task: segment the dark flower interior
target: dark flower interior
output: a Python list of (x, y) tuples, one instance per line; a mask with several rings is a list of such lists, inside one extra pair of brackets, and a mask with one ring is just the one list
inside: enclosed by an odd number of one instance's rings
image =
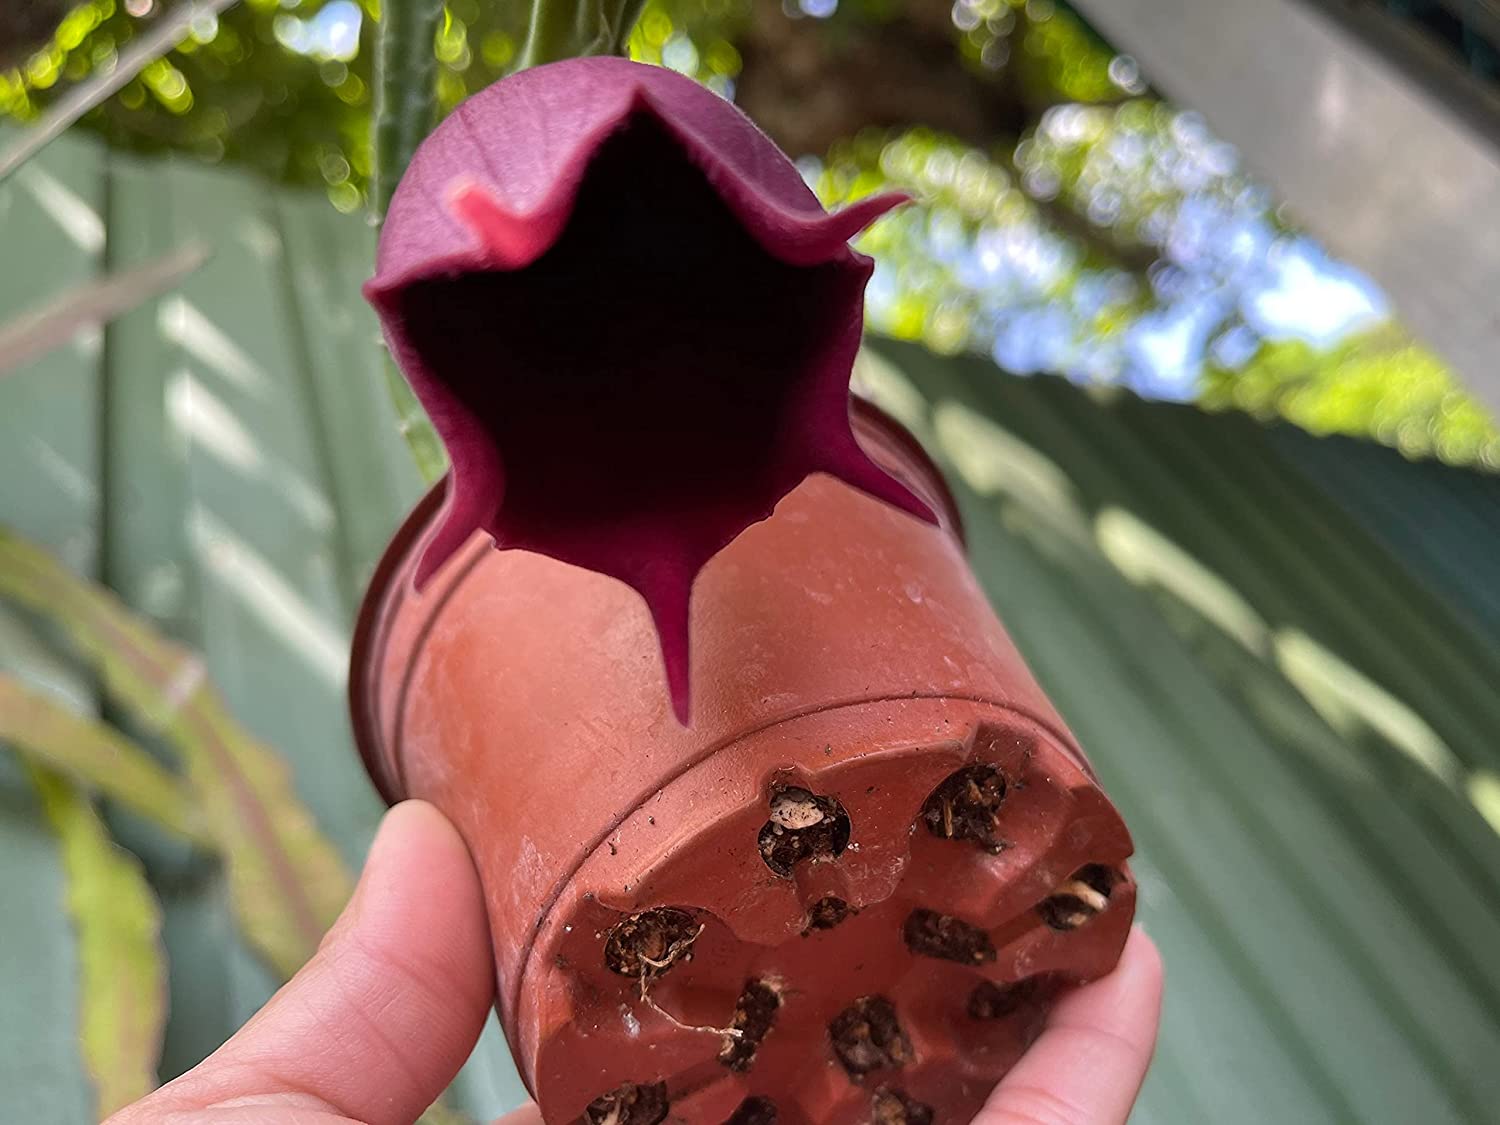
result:
[(865, 270), (853, 258), (811, 267), (789, 266), (767, 255), (661, 124), (639, 113), (600, 147), (586, 172), (568, 225), (554, 246), (528, 268), (421, 281), (404, 291), (401, 311), (405, 332), (429, 373), (455, 395), (493, 441), (505, 470), (498, 545), (527, 546), (627, 579), (669, 540), (702, 562), (752, 521), (762, 518), (817, 462), (813, 400), (847, 393), (847, 341), (856, 328)]

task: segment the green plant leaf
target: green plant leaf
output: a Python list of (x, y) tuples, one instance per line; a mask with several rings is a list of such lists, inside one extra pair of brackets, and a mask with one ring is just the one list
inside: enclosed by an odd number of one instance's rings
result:
[(167, 1011), (167, 970), (160, 936), (161, 910), (136, 858), (114, 844), (89, 801), (61, 775), (37, 767), (32, 772), (47, 818), (59, 837), (67, 885), (67, 907), (78, 938), (80, 969), (80, 1044), (85, 1067), (94, 1083), (99, 1120), (154, 1089)]
[(126, 85), (145, 67), (168, 52), (188, 35), (195, 21), (214, 16), (233, 5), (238, 0), (194, 0), (178, 3), (120, 51), (114, 66), (82, 82), (52, 105), (46, 114), (0, 154), (0, 183), (6, 179), (82, 116)]
[(233, 906), (247, 939), (276, 971), (289, 978), (310, 956), (351, 893), (352, 881), (336, 852), (294, 790), (285, 762), (236, 723), (206, 677), (201, 658), (157, 633), (110, 594), (76, 577), (47, 553), (9, 532), (0, 531), (0, 592), (56, 623), (97, 668), (107, 692), (171, 745), (180, 756), (210, 832), (225, 857)]
[(210, 250), (202, 242), (191, 242), (145, 264), (80, 284), (16, 316), (0, 326), (0, 375), (15, 370), (68, 341), (81, 329), (110, 321), (174, 287), (206, 261)]
[(105, 794), (164, 827), (195, 842), (205, 844), (210, 842), (186, 787), (143, 748), (109, 726), (76, 713), (46, 694), (28, 689), (12, 677), (0, 673), (0, 740), (7, 741), (40, 764), (66, 774), (74, 781)]

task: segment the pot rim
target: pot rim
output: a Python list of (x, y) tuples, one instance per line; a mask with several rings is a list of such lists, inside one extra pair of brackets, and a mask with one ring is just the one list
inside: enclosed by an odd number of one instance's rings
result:
[[(380, 797), (389, 807), (405, 799), (381, 750), (376, 695), (381, 670), (376, 658), (384, 646), (387, 629), (397, 602), (410, 588), (410, 582), (397, 582), (397, 577), (406, 575), (408, 558), (420, 544), (447, 495), (449, 477), (446, 473), (411, 509), (389, 541), (371, 577), (359, 609), (352, 636), (347, 680), (348, 706), (354, 740), (367, 774)], [(857, 395), (851, 395), (851, 410), (857, 430), (862, 422), (874, 431), (875, 440), (894, 446), (918, 480), (913, 482), (919, 495), (932, 506), (942, 526), (964, 547), (966, 538), (958, 505), (939, 466), (911, 431), (878, 405)]]

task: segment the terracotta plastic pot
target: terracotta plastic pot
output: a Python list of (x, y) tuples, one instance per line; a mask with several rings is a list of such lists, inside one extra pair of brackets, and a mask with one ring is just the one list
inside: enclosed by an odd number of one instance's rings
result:
[(395, 539), (370, 589), (355, 640), (351, 694), (357, 738), (371, 775), (387, 800), (419, 796), (442, 808), (468, 840), (485, 885), (498, 977), (497, 1007), (522, 1076), (550, 1121), (645, 1125), (667, 1118), (706, 1123), (965, 1122), (1024, 1049), (1057, 987), (1106, 973), (1118, 958), (1135, 908), (1128, 833), (1062, 722), (1030, 675), (967, 567), (952, 499), (917, 443), (872, 408), (856, 405), (856, 433), (873, 456), (944, 515), (932, 527), (827, 477), (813, 476), (715, 558), (699, 576), (692, 605), (692, 723), (680, 726), (670, 707), (656, 634), (641, 600), (620, 582), (523, 551), (498, 551), (477, 535), (417, 595), (409, 577), (442, 495), (430, 494)]

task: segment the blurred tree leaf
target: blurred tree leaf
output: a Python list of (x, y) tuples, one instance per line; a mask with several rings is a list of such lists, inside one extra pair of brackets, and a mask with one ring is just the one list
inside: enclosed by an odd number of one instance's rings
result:
[(1207, 372), (1201, 403), (1210, 409), (1239, 408), (1264, 417), (1279, 415), (1316, 434), (1371, 435), (1411, 456), (1434, 456), (1451, 463), (1500, 468), (1500, 432), (1482, 407), (1456, 386), (1442, 362), (1398, 328), (1386, 326), (1326, 350), (1298, 340), (1265, 343), (1245, 366), (1232, 370), (1212, 365)]
[(189, 34), (194, 24), (210, 19), (239, 0), (181, 0), (167, 15), (118, 54), (112, 66), (95, 71), (88, 79), (73, 86), (7, 149), (0, 153), (0, 183), (77, 120), (117, 92)]
[(210, 840), (185, 786), (144, 749), (109, 726), (73, 712), (48, 696), (28, 689), (12, 677), (0, 673), (0, 740), (9, 742), (40, 764), (66, 774), (73, 780), (110, 797), (173, 832), (203, 845)]
[(46, 553), (8, 532), (0, 532), (0, 596), (9, 597), (56, 624), (100, 672), (106, 691), (179, 753), (209, 829), (225, 857), (234, 909), (248, 940), (277, 972), (288, 978), (307, 960), (349, 896), (353, 883), (334, 850), (294, 791), (285, 762), (236, 723), (207, 679), (199, 657), (160, 635), (112, 595), (81, 580)]
[(114, 844), (88, 800), (60, 775), (38, 768), (31, 772), (49, 822), (59, 836), (67, 882), (67, 907), (78, 937), (80, 965), (80, 1043), (85, 1066), (95, 1086), (98, 1120), (146, 1094), (155, 1086), (167, 1009), (167, 970), (160, 938), (161, 910), (136, 858)]

